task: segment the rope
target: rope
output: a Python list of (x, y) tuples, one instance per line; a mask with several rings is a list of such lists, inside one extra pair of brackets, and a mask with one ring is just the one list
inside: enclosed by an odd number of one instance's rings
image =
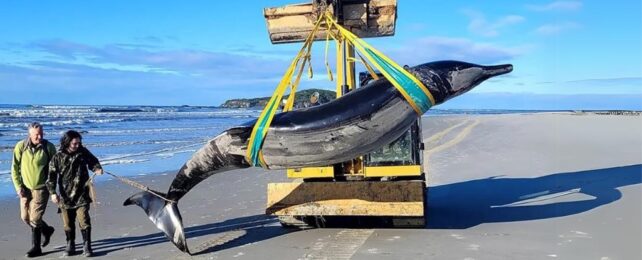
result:
[(146, 186), (144, 185), (124, 177), (118, 176), (110, 172), (104, 171), (104, 173), (105, 173), (112, 176), (120, 181), (133, 187), (150, 193), (170, 203), (176, 203), (176, 201), (170, 200), (166, 198), (162, 195), (150, 189)]
[(95, 190), (94, 183), (93, 184), (94, 179), (97, 174), (94, 171), (92, 175), (89, 179), (86, 185), (88, 186), (90, 194), (89, 194), (91, 199), (93, 203), (94, 208), (98, 209), (97, 208), (97, 195)]

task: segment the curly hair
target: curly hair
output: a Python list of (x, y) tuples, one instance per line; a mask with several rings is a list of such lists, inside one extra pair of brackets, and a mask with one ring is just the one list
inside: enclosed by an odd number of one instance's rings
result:
[[(80, 133), (76, 131), (72, 130), (68, 130), (68, 131), (63, 134), (63, 135), (60, 139), (60, 150), (62, 151), (66, 151), (69, 147), (73, 139), (78, 138), (82, 141), (82, 137)], [(79, 146), (82, 147), (82, 144)]]

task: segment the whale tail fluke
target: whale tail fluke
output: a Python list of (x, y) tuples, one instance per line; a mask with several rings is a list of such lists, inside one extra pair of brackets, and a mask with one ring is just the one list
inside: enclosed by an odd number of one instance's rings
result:
[[(123, 205), (126, 206), (134, 204), (140, 207), (144, 210), (148, 217), (165, 235), (172, 243), (182, 251), (190, 254), (185, 238), (185, 234), (182, 222), (182, 218), (179, 211), (176, 203), (169, 202), (147, 191), (143, 191), (133, 195), (124, 201)], [(158, 194), (163, 194), (161, 193), (155, 192)]]

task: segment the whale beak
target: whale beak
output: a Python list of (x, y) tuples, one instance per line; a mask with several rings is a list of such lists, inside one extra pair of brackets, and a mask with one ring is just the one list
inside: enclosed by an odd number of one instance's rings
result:
[(514, 67), (510, 64), (501, 64), (503, 65), (484, 66), (484, 73), (488, 78), (505, 74), (512, 72), (513, 68)]
[(446, 78), (450, 85), (448, 90), (443, 99), (442, 102), (460, 95), (469, 91), (488, 79), (511, 72), (513, 70), (513, 66), (509, 64), (485, 66), (464, 63), (464, 66), (453, 66), (453, 69), (449, 70), (444, 78)]
[(435, 105), (440, 104), (446, 101), (469, 91), (490, 78), (509, 73), (513, 70), (512, 64), (491, 65), (487, 66), (458, 61), (448, 60), (427, 63), (413, 67), (412, 70), (417, 77), (421, 80), (433, 96), (435, 101)]

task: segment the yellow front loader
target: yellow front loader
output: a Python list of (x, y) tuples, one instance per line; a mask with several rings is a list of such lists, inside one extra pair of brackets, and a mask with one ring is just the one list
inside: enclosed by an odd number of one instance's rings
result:
[[(395, 141), (369, 154), (365, 154), (347, 162), (322, 167), (287, 169), (287, 176), (294, 181), (285, 183), (268, 183), (266, 214), (276, 215), (284, 226), (319, 227), (338, 224), (361, 223), (386, 224), (397, 227), (423, 227), (425, 223), (425, 213), (426, 188), (422, 162), (422, 153), (423, 147), (420, 124), (416, 122), (405, 134)], [(313, 23), (321, 8), (331, 10), (339, 23), (360, 37), (379, 37), (393, 35), (396, 21), (396, 0), (352, 0), (334, 1), (316, 0), (311, 3), (264, 9), (264, 13), (272, 43), (302, 42), (312, 30)], [(336, 40), (337, 60), (337, 76), (336, 93), (338, 98), (356, 87), (354, 48), (344, 42)], [(360, 73), (359, 78), (359, 85), (364, 85), (373, 78), (369, 73)], [(322, 29), (315, 34), (315, 40), (326, 40), (326, 33)]]

